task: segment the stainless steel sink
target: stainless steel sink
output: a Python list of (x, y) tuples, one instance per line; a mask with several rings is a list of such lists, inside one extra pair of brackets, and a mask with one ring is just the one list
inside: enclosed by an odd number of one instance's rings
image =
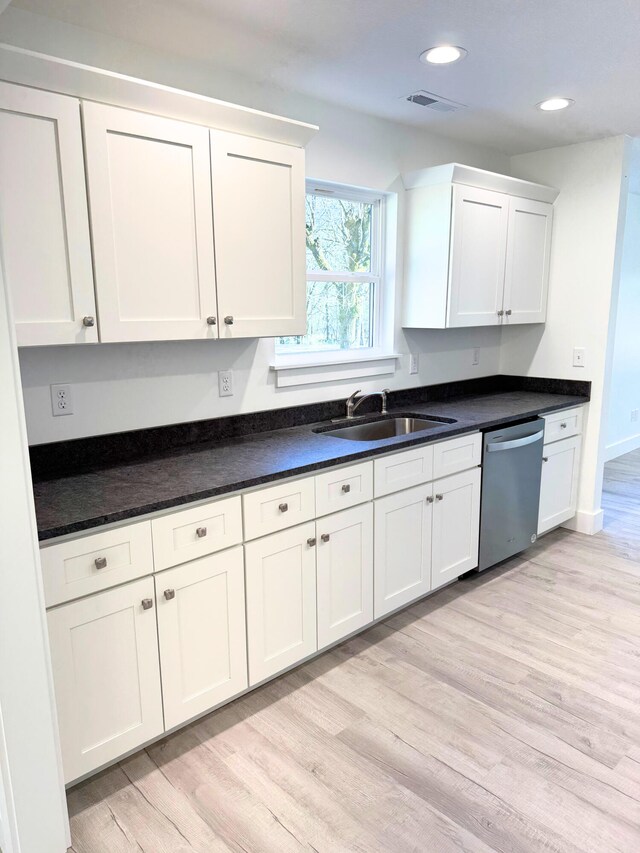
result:
[(444, 419), (438, 420), (425, 417), (403, 416), (401, 417), (392, 417), (376, 421), (358, 424), (350, 424), (333, 429), (315, 430), (320, 434), (332, 437), (358, 441), (374, 441), (431, 430), (442, 426), (447, 423), (455, 423), (453, 419)]

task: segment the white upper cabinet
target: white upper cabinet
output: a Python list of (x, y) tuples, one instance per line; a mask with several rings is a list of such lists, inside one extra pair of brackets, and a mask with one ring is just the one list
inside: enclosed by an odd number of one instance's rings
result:
[(444, 328), (544, 322), (546, 315), (553, 202), (558, 192), (548, 187), (456, 164), (450, 164), (405, 176), (407, 191), (407, 228), (405, 262), (404, 327)]
[(88, 184), (101, 340), (106, 342), (210, 338), (217, 337), (217, 321), (208, 129), (199, 126), (124, 109), (84, 101), (83, 108)]
[(448, 322), (448, 327), (460, 327), (499, 324), (503, 298), (509, 197), (497, 192), (465, 186), (454, 186), (453, 201)]
[(10, 292), (19, 346), (97, 342), (97, 331), (80, 120), (79, 102), (73, 98), (0, 82), (0, 250)]
[(546, 203), (528, 199), (511, 197), (509, 205), (509, 215), (506, 266), (504, 289), (504, 321), (508, 324), (545, 322), (548, 287), (552, 221), (552, 206)]
[(211, 154), (216, 263), (220, 338), (230, 338), (304, 334), (306, 330), (305, 221), (304, 152), (300, 148), (219, 131), (211, 131)]

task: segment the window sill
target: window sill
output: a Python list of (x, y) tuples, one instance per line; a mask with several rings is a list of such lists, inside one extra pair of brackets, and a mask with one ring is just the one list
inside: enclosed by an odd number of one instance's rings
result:
[(276, 375), (276, 387), (288, 387), (386, 375), (394, 375), (400, 354), (379, 352), (359, 355), (352, 352), (346, 355), (310, 353), (306, 356), (299, 355), (281, 356), (270, 366)]

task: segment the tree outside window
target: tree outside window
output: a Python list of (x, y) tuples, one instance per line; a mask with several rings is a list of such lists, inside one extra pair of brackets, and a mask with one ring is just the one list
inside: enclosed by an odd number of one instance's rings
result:
[(307, 333), (303, 336), (280, 337), (276, 340), (279, 353), (334, 351), (371, 348), (375, 345), (376, 329), (376, 301), (379, 291), (379, 243), (380, 199), (362, 200), (345, 192), (316, 189), (307, 193), (306, 200), (307, 314)]

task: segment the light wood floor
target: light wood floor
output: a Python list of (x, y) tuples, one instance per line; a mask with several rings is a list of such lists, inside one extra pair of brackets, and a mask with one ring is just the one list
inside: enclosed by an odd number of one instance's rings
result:
[(607, 468), (607, 527), (597, 538), (557, 530), (540, 540), (526, 555), (474, 579), (462, 581), (72, 790), (68, 795), (75, 853), (245, 851), (249, 853), (301, 851), (386, 851), (544, 853), (638, 853), (640, 841), (640, 457)]

